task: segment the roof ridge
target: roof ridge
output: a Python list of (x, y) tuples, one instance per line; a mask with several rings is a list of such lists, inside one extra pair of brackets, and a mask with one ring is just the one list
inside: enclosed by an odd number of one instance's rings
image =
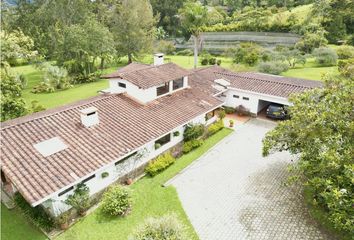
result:
[(52, 116), (75, 108), (86, 105), (90, 103), (94, 103), (100, 101), (119, 95), (120, 94), (102, 94), (100, 95), (91, 97), (91, 98), (81, 100), (61, 106), (34, 113), (23, 116), (13, 119), (11, 119), (1, 123), (1, 130), (9, 129), (9, 128), (13, 127), (40, 119)]
[[(280, 82), (266, 79), (262, 79), (258, 77), (254, 77), (244, 76), (237, 75), (237, 73), (233, 74), (227, 73), (213, 72), (215, 73), (228, 76), (234, 76), (249, 79), (254, 79), (270, 83), (278, 83), (284, 85), (290, 86), (301, 87), (311, 89), (311, 87), (303, 85), (292, 84), (290, 83), (284, 82)], [(294, 78), (292, 79), (296, 79), (298, 78)], [(247, 73), (249, 72), (244, 72)], [(252, 73), (251, 71), (250, 73)], [(308, 81), (307, 79), (306, 81)]]

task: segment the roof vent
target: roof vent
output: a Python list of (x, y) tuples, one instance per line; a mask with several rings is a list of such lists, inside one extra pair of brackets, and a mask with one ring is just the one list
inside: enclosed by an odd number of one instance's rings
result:
[(90, 127), (99, 124), (98, 109), (94, 107), (91, 107), (87, 108), (80, 110), (81, 119), (81, 123), (86, 127)]
[(162, 53), (157, 53), (155, 54), (154, 55), (154, 66), (156, 66), (164, 64), (164, 54)]

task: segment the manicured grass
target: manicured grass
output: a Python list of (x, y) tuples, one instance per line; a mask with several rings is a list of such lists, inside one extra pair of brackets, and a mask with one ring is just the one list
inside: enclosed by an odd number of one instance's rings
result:
[(319, 224), (323, 229), (329, 233), (336, 239), (347, 240), (351, 240), (353, 239), (353, 235), (347, 232), (341, 232), (337, 230), (333, 227), (333, 224), (329, 221), (328, 216), (328, 215), (323, 209), (318, 206), (313, 205), (313, 189), (312, 191), (310, 187), (305, 187), (304, 192), (304, 196), (305, 202), (308, 208), (308, 210), (310, 214)]
[(315, 58), (308, 58), (306, 63), (304, 66), (300, 65), (293, 69), (289, 69), (288, 71), (282, 73), (281, 75), (291, 77), (301, 78), (313, 80), (322, 80), (322, 76), (327, 73), (335, 75), (339, 74), (337, 66), (325, 67), (318, 66), (315, 62)]
[[(41, 93), (35, 94), (31, 92), (34, 86), (35, 86), (41, 82), (43, 77), (43, 73), (32, 65), (13, 67), (14, 72), (21, 74), (24, 74), (27, 80), (27, 85), (22, 93), (25, 100), (28, 106), (30, 106), (32, 101), (36, 100), (43, 106), (48, 109), (51, 108), (64, 105), (70, 103), (97, 95), (97, 91), (102, 90), (108, 88), (108, 80), (100, 80), (96, 82), (91, 83), (74, 85), (74, 87), (69, 89), (52, 93)], [(118, 67), (113, 67), (104, 70), (104, 72), (113, 72)]]
[(28, 239), (35, 240), (44, 240), (48, 238), (39, 231), (36, 227), (29, 223), (29, 221), (20, 213), (18, 209), (9, 210), (1, 203), (1, 239), (12, 240)]
[(185, 213), (179, 200), (177, 192), (173, 186), (163, 187), (162, 184), (166, 182), (191, 163), (226, 136), (233, 131), (225, 128), (209, 138), (205, 142), (201, 147), (179, 158), (174, 164), (164, 171), (152, 178), (147, 176), (130, 186), (133, 191), (133, 196), (134, 202), (131, 214), (124, 218), (118, 217), (107, 217), (102, 214), (99, 208), (61, 235), (56, 239), (126, 239), (136, 228), (140, 224), (147, 218), (151, 216), (161, 216), (170, 212), (175, 212), (186, 226), (191, 239), (199, 239), (196, 234)]

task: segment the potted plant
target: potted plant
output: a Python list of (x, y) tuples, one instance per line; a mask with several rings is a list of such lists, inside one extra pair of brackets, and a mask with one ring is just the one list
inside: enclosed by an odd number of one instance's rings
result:
[(229, 127), (231, 127), (231, 129), (234, 125), (234, 120), (230, 119), (229, 122)]
[(69, 222), (69, 216), (70, 216), (69, 212), (65, 212), (63, 213), (57, 218), (57, 222), (60, 227), (61, 230), (65, 230), (68, 229), (69, 225), (68, 220)]
[(128, 178), (126, 181), (127, 186), (128, 185), (131, 185), (133, 183), (133, 179), (132, 178)]
[(74, 194), (68, 196), (68, 197), (65, 201), (65, 203), (71, 206), (76, 209), (78, 214), (81, 216), (85, 216), (87, 210), (90, 206), (89, 188), (83, 183), (79, 183), (74, 191)]

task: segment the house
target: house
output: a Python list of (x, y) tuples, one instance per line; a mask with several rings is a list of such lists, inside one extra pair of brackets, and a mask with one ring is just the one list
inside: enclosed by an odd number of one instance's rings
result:
[(83, 182), (89, 187), (91, 196), (98, 193), (111, 184), (182, 141), (184, 128), (188, 123), (197, 123), (210, 124), (216, 120), (215, 111), (224, 105), (233, 106), (242, 103), (255, 114), (265, 104), (261, 101), (289, 104), (286, 97), (293, 92), (298, 92), (320, 86), (312, 81), (277, 77), (252, 73), (235, 73), (216, 66), (189, 71), (171, 63), (163, 64), (163, 54), (156, 54), (153, 65), (132, 63), (104, 77), (109, 79), (109, 88), (101, 95), (61, 107), (41, 112), (4, 122), (1, 128), (1, 186), (10, 195), (18, 191), (33, 207), (41, 205), (52, 215), (56, 216), (70, 208), (64, 202), (68, 195), (73, 193), (76, 185)]

